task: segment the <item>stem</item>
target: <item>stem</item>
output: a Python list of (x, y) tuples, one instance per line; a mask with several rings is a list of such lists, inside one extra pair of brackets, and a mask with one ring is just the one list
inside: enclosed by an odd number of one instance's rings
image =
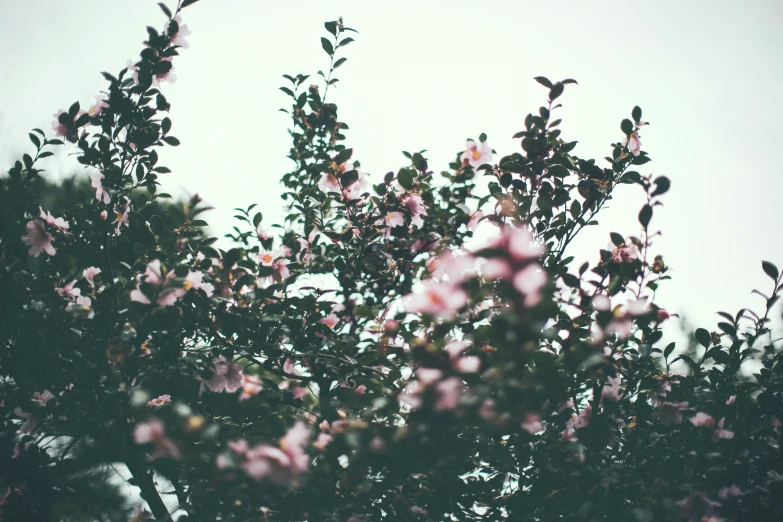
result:
[(125, 463), (132, 475), (137, 485), (141, 490), (141, 496), (148, 504), (156, 520), (163, 521), (171, 520), (171, 517), (156, 488), (153, 479), (152, 472), (147, 471), (144, 466), (140, 461), (129, 458)]

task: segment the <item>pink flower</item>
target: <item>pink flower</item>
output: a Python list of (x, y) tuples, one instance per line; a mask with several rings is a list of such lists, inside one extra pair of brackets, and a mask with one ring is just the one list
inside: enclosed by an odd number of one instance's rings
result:
[[(175, 83), (178, 77), (173, 72), (175, 68), (172, 63), (172, 67), (168, 71), (164, 73), (156, 74), (153, 79), (153, 85), (159, 85), (163, 80), (171, 84)], [(159, 59), (159, 63), (162, 62), (167, 62), (171, 63), (173, 61), (173, 57), (164, 57)]]
[(256, 230), (257, 235), (260, 239), (265, 240), (269, 239), (271, 237), (269, 233), (265, 230), (261, 224), (259, 222), (259, 224)]
[(128, 198), (124, 198), (124, 202), (122, 206), (118, 205), (115, 205), (114, 210), (116, 214), (115, 222), (116, 224), (116, 235), (121, 235), (121, 226), (129, 226), (129, 218), (128, 213), (130, 210), (130, 201)]
[(40, 211), (40, 219), (44, 220), (48, 224), (57, 228), (60, 230), (64, 230), (69, 229), (69, 224), (62, 218), (54, 218), (51, 213), (45, 211), (39, 207)]
[(483, 264), (481, 265), (480, 270), (482, 277), (492, 280), (509, 278), (512, 274), (512, 269), (508, 262), (499, 258), (491, 258), (485, 260)]
[(108, 204), (111, 200), (110, 194), (104, 188), (101, 180), (105, 177), (102, 173), (98, 172), (94, 172), (91, 176), (91, 186), (96, 189), (96, 199), (103, 202), (104, 204)]
[(346, 199), (350, 201), (360, 199), (363, 195), (365, 193), (369, 191), (370, 185), (369, 181), (364, 173), (359, 172), (359, 178), (353, 183), (343, 189), (343, 194)]
[(84, 308), (88, 308), (91, 307), (91, 300), (89, 297), (85, 296), (80, 296), (75, 299), (75, 304), (80, 306)]
[(256, 376), (243, 374), (242, 379), (241, 393), (239, 397), (240, 402), (248, 399), (258, 394), (263, 389), (260, 378)]
[(433, 273), (433, 277), (438, 278), (447, 277), (452, 284), (459, 284), (475, 273), (476, 259), (470, 255), (455, 256), (450, 249), (445, 249), (438, 257), (428, 262), (428, 269)]
[(94, 281), (95, 276), (97, 276), (100, 272), (101, 274), (101, 269), (96, 267), (87, 267), (83, 272), (83, 278), (89, 281)]
[(203, 291), (209, 298), (214, 294), (214, 287), (212, 284), (203, 282), (204, 274), (200, 271), (190, 271), (185, 278), (185, 290), (194, 289)]
[[(143, 281), (155, 287), (163, 287), (165, 282), (172, 279), (175, 273), (171, 272), (163, 279), (160, 261), (156, 259), (148, 264), (144, 273), (137, 276), (139, 283), (136, 289), (130, 293), (130, 300), (144, 304), (151, 304), (151, 300), (141, 291), (140, 283)], [(161, 306), (171, 306), (175, 304), (178, 299), (184, 296), (187, 290), (183, 288), (163, 288), (158, 295), (156, 303)]]
[(162, 424), (158, 419), (153, 419), (148, 422), (137, 425), (134, 431), (134, 439), (137, 444), (143, 444), (151, 442), (157, 438), (165, 436), (165, 432)]
[(151, 443), (155, 445), (157, 451), (150, 457), (152, 461), (157, 458), (166, 457), (176, 458), (180, 456), (180, 451), (172, 441), (167, 437), (162, 423), (157, 419), (153, 418), (146, 422), (138, 424), (134, 430), (134, 441), (138, 444), (146, 444)]
[(69, 130), (67, 126), (59, 122), (59, 117), (61, 114), (65, 114), (65, 110), (59, 110), (53, 114), (54, 121), (52, 123), (51, 127), (57, 137), (64, 137), (68, 134)]
[(617, 263), (630, 262), (634, 260), (639, 258), (639, 253), (638, 248), (633, 244), (626, 246), (624, 245), (616, 247), (612, 250), (612, 260)]
[(246, 452), (246, 462), (242, 465), (248, 475), (258, 480), (266, 479), (281, 485), (286, 485), (294, 481), (308, 469), (310, 460), (304, 448), (310, 436), (310, 431), (304, 422), (300, 421), (294, 425), (280, 441), (279, 448), (266, 444), (259, 445)]
[(208, 380), (202, 382), (202, 387), (200, 391), (202, 391), (205, 384), (212, 392), (219, 393), (225, 390), (227, 393), (235, 393), (243, 384), (243, 375), (241, 366), (233, 362), (229, 361), (223, 356), (220, 356), (213, 360), (214, 370), (214, 376)]
[(333, 441), (333, 437), (326, 433), (320, 433), (317, 438), (313, 445), (315, 447), (318, 449), (323, 450)]
[(525, 414), (525, 419), (522, 424), (522, 428), (530, 434), (534, 435), (539, 432), (543, 429), (543, 425), (538, 414), (530, 413)]
[(522, 262), (539, 258), (545, 251), (545, 247), (543, 245), (536, 243), (535, 239), (530, 231), (525, 227), (505, 226), (502, 231), (502, 240), (506, 246), (507, 251), (514, 261)]
[(43, 393), (35, 392), (32, 399), (34, 402), (38, 402), (42, 406), (46, 406), (47, 402), (55, 397), (50, 391), (46, 390)]
[(438, 395), (435, 405), (435, 409), (440, 411), (451, 410), (457, 407), (459, 399), (462, 393), (462, 380), (456, 377), (451, 377), (438, 383), (435, 388)]
[(731, 405), (735, 403), (737, 395), (733, 395), (729, 397), (726, 402), (726, 405)]
[(227, 443), (230, 449), (235, 453), (241, 455), (245, 454), (248, 451), (249, 447), (247, 440), (243, 439), (238, 439), (240, 440), (230, 441)]
[(575, 430), (580, 429), (587, 427), (590, 423), (592, 418), (592, 406), (588, 404), (582, 410), (579, 414), (572, 414), (571, 419), (566, 422), (566, 426)]
[(169, 394), (164, 394), (147, 402), (147, 407), (159, 407), (171, 403), (171, 398)]
[(424, 238), (420, 238), (415, 241), (411, 247), (410, 251), (413, 253), (428, 252), (432, 250), (437, 246), (440, 241), (440, 237), (434, 233), (430, 233)]
[(470, 164), (473, 168), (477, 168), (483, 164), (491, 162), (493, 154), (491, 148), (487, 142), (481, 142), (478, 144), (473, 140), (468, 140), (466, 143), (466, 149), (460, 157), (463, 166)]
[(340, 192), (341, 189), (339, 180), (334, 174), (328, 173), (323, 173), (319, 180), (317, 185), (320, 190), (325, 193), (332, 192)]
[(542, 267), (536, 263), (527, 266), (515, 274), (513, 278), (513, 285), (520, 293), (524, 295), (524, 306), (529, 308), (537, 305), (541, 300), (541, 291), (545, 286), (547, 282), (547, 277)]
[(427, 215), (427, 211), (423, 201), (419, 194), (410, 194), (401, 200), (411, 214), (411, 219), (413, 226), (422, 227), (424, 223), (422, 217)]
[(408, 311), (415, 313), (422, 313), (430, 315), (437, 318), (452, 319), (456, 315), (458, 310), (467, 304), (468, 300), (467, 294), (458, 286), (450, 283), (436, 282), (431, 280), (427, 280), (423, 283), (424, 287), (421, 293), (412, 295), (408, 304)]
[(276, 260), (280, 258), (285, 256), (284, 252), (280, 248), (275, 250), (269, 251), (262, 250), (258, 255), (259, 262), (264, 266), (270, 267), (274, 265)]
[(103, 210), (100, 214), (101, 219), (105, 221), (108, 217), (108, 214), (106, 210)]
[(629, 135), (631, 136), (626, 136), (623, 141), (623, 147), (627, 147), (629, 151), (633, 156), (637, 157), (640, 155), (641, 147), (641, 143), (637, 132), (634, 132)]
[(420, 367), (416, 370), (415, 375), (419, 382), (426, 385), (431, 384), (441, 379), (443, 372), (437, 369)]
[(378, 223), (386, 227), (385, 235), (387, 239), (391, 236), (391, 232), (392, 228), (405, 225), (405, 221), (403, 213), (399, 212), (390, 212), (383, 216)]
[(337, 314), (332, 313), (320, 319), (318, 322), (327, 326), (332, 330), (336, 326), (339, 321)]
[(94, 95), (95, 101), (89, 108), (87, 112), (90, 116), (92, 118), (99, 116), (104, 108), (108, 106), (108, 105), (105, 101), (101, 95)]
[(191, 35), (191, 32), (186, 24), (181, 24), (181, 15), (178, 14), (174, 17), (174, 21), (178, 24), (178, 29), (176, 33), (168, 34), (168, 35), (171, 40), (171, 45), (175, 45), (186, 49), (189, 48), (189, 44), (184, 37)]
[(138, 287), (130, 292), (130, 300), (136, 302), (143, 304), (151, 304), (150, 300)]
[(29, 246), (28, 254), (37, 257), (43, 252), (45, 252), (52, 257), (57, 253), (52, 245), (53, 236), (45, 229), (43, 221), (37, 219), (29, 221), (26, 225), (27, 234), (20, 237), (24, 243)]
[(461, 373), (475, 373), (479, 371), (481, 367), (481, 359), (476, 356), (463, 356), (465, 357), (460, 357), (455, 361), (453, 363), (454, 368)]
[(79, 288), (74, 287), (76, 280), (74, 280), (62, 287), (55, 287), (54, 290), (62, 297), (67, 297), (74, 298), (80, 295), (81, 291)]
[(694, 426), (701, 427), (705, 427), (714, 428), (716, 420), (711, 416), (707, 414), (702, 412), (698, 412), (695, 416), (690, 419), (690, 421)]
[(656, 416), (665, 425), (678, 424), (682, 423), (682, 411), (687, 410), (689, 403), (685, 402), (676, 403), (674, 402), (662, 402), (657, 412), (652, 415)]
[(725, 487), (720, 490), (718, 494), (719, 498), (724, 499), (735, 496), (741, 496), (745, 494), (744, 492), (735, 485), (729, 487)]
[(271, 267), (275, 270), (272, 276), (273, 282), (280, 283), (285, 280), (290, 276), (290, 272), (287, 265), (291, 262), (286, 259), (281, 259), (276, 261)]
[(670, 318), (670, 315), (666, 310), (662, 309), (658, 309), (657, 314), (657, 318), (658, 322), (662, 322)]
[(724, 439), (733, 439), (735, 435), (733, 431), (728, 430), (724, 428), (725, 418), (721, 418), (721, 420), (717, 423), (715, 431), (713, 435), (713, 440)]

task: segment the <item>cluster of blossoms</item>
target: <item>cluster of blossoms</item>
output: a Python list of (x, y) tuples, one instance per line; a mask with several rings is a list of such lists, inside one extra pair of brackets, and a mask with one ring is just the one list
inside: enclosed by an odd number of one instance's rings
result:
[[(77, 282), (75, 279), (61, 287), (55, 287), (54, 289), (60, 296), (66, 298), (70, 303), (65, 307), (68, 309), (74, 304), (88, 309), (92, 303), (90, 298), (81, 294), (81, 289), (75, 286)], [(83, 272), (83, 277), (90, 285), (94, 285), (96, 276), (101, 273), (101, 269), (96, 267), (88, 267)]]
[(155, 294), (155, 303), (164, 307), (173, 305), (191, 289), (203, 291), (207, 297), (211, 297), (214, 291), (214, 285), (204, 282), (204, 274), (200, 271), (188, 271), (182, 283), (175, 282), (176, 274), (171, 270), (163, 276), (161, 261), (156, 259), (148, 264), (144, 273), (137, 275), (137, 287), (130, 294), (130, 300), (143, 304), (152, 304), (152, 299), (142, 290), (142, 284), (146, 284), (148, 289), (153, 290)]
[(408, 304), (408, 311), (430, 315), (437, 318), (452, 319), (468, 302), (468, 297), (461, 285), (467, 279), (478, 275), (491, 281), (507, 280), (521, 296), (524, 307), (531, 308), (540, 303), (543, 290), (547, 282), (547, 275), (538, 261), (544, 252), (544, 248), (536, 243), (531, 233), (525, 227), (504, 226), (497, 237), (484, 248), (474, 254), (456, 256), (451, 250), (444, 250), (438, 257), (432, 258), (427, 262), (427, 266), (433, 277), (424, 282), (421, 292), (410, 297)]
[[(330, 171), (322, 174), (318, 181), (317, 185), (320, 190), (326, 193), (332, 192), (341, 193), (346, 200), (351, 201), (355, 201), (361, 199), (365, 193), (369, 192), (370, 184), (367, 174), (361, 171), (355, 163), (347, 162), (337, 165), (334, 160), (330, 165)], [(338, 176), (346, 174), (353, 171), (357, 172), (357, 176), (356, 180), (344, 187)]]
[(306, 452), (305, 447), (311, 436), (309, 428), (304, 422), (300, 421), (291, 427), (284, 437), (280, 439), (278, 446), (267, 444), (260, 444), (250, 448), (246, 439), (241, 439), (227, 443), (232, 453), (228, 455), (218, 455), (217, 460), (217, 468), (226, 469), (234, 462), (238, 461), (240, 467), (246, 472), (248, 476), (260, 481), (265, 480), (282, 486), (286, 486), (296, 482), (297, 478), (307, 471), (310, 463), (310, 458)]
[(154, 444), (155, 451), (148, 459), (153, 460), (160, 458), (180, 458), (181, 452), (177, 445), (166, 435), (165, 429), (163, 424), (159, 419), (153, 418), (137, 425), (133, 431), (134, 441), (138, 444)]
[(69, 223), (62, 218), (55, 218), (49, 213), (40, 208), (40, 219), (35, 219), (28, 221), (26, 225), (27, 233), (21, 237), (23, 243), (29, 246), (28, 254), (34, 257), (38, 257), (43, 251), (51, 256), (55, 256), (56, 252), (52, 244), (54, 238), (50, 232), (46, 230), (46, 224), (61, 233), (69, 229)]
[(292, 254), (288, 247), (284, 246), (275, 250), (267, 251), (262, 251), (258, 254), (258, 258), (260, 265), (271, 269), (272, 273), (269, 277), (274, 283), (280, 283), (287, 279), (290, 275), (289, 267), (290, 261), (286, 258)]

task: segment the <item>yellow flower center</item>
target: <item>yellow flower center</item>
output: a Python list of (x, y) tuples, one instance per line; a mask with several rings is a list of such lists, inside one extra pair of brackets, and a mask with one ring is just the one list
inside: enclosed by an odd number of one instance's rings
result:
[(476, 160), (480, 158), (481, 155), (479, 151), (478, 150), (474, 150), (471, 155), (472, 157), (472, 159)]

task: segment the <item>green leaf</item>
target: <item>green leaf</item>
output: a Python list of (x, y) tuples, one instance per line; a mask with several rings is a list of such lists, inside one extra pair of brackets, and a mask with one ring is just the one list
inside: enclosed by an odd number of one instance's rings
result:
[(625, 243), (623, 236), (617, 233), (611, 231), (610, 236), (611, 240), (614, 245), (619, 247), (621, 245)]
[(641, 210), (638, 217), (639, 221), (646, 230), (648, 226), (653, 214), (653, 209), (649, 204), (645, 204)]
[(570, 212), (573, 218), (576, 219), (579, 215), (581, 212), (581, 205), (579, 201), (575, 199), (572, 203), (570, 207)]
[(695, 338), (699, 344), (706, 348), (708, 348), (710, 344), (711, 340), (711, 335), (707, 330), (702, 328), (698, 328), (694, 333)]
[(325, 29), (330, 33), (335, 36), (337, 35), (337, 22), (335, 21), (324, 22)]
[(672, 342), (668, 344), (664, 350), (664, 358), (667, 359), (671, 354), (674, 350), (676, 346), (676, 342)]
[(328, 55), (332, 56), (334, 53), (334, 49), (332, 43), (327, 39), (323, 37), (321, 39), (322, 46), (324, 50)]
[(354, 41), (354, 39), (350, 37), (348, 37), (339, 42), (338, 47), (342, 47)]
[(157, 4), (167, 17), (171, 20), (172, 18), (172, 14), (168, 7), (167, 7), (164, 3), (160, 2)]
[(570, 173), (567, 168), (561, 165), (554, 164), (549, 167), (548, 171), (552, 176), (559, 177), (567, 177)]
[(766, 261), (762, 261), (762, 268), (767, 275), (775, 281), (777, 282), (779, 275), (779, 271), (777, 267), (773, 263)]
[(669, 190), (670, 186), (670, 181), (666, 176), (661, 176), (654, 180), (656, 187), (650, 196), (656, 196), (661, 195), (665, 193)]
[(180, 145), (180, 141), (175, 137), (171, 136), (165, 136), (161, 138), (164, 142), (172, 146), (176, 146)]
[(346, 59), (348, 58), (342, 57), (335, 61), (333, 68), (335, 69), (339, 67), (348, 60)]
[(647, 156), (643, 156), (639, 156), (634, 158), (632, 162), (633, 165), (642, 165), (647, 163), (651, 161), (651, 159)]
[(630, 136), (633, 132), (633, 130), (634, 126), (632, 121), (628, 119), (623, 119), (621, 123), (621, 128), (622, 132), (627, 136)]
[(344, 188), (354, 183), (358, 180), (359, 175), (357, 170), (352, 170), (343, 174), (341, 178), (341, 182)]
[(553, 85), (550, 80), (545, 77), (541, 76), (539, 76), (534, 78), (536, 81), (547, 88), (551, 89)]
[(549, 101), (554, 101), (556, 99), (563, 93), (564, 89), (564, 85), (561, 83), (555, 83), (550, 90), (549, 97)]
[(41, 144), (40, 140), (36, 135), (32, 133), (28, 133), (29, 138), (32, 143), (39, 149)]
[(410, 172), (406, 168), (399, 171), (397, 178), (401, 186), (407, 190), (411, 189), (413, 185), (413, 178)]
[(620, 178), (619, 183), (628, 184), (638, 183), (641, 179), (639, 172), (633, 171), (628, 171)]
[(635, 106), (632, 111), (632, 116), (635, 122), (638, 123), (641, 121), (642, 115), (642, 111), (640, 107), (639, 106)]
[(578, 288), (580, 282), (579, 278), (569, 273), (565, 273), (561, 276), (564, 283), (568, 286), (574, 288)]
[(200, 0), (184, 0), (181, 5), (180, 7), (183, 8), (187, 7), (195, 3)]

